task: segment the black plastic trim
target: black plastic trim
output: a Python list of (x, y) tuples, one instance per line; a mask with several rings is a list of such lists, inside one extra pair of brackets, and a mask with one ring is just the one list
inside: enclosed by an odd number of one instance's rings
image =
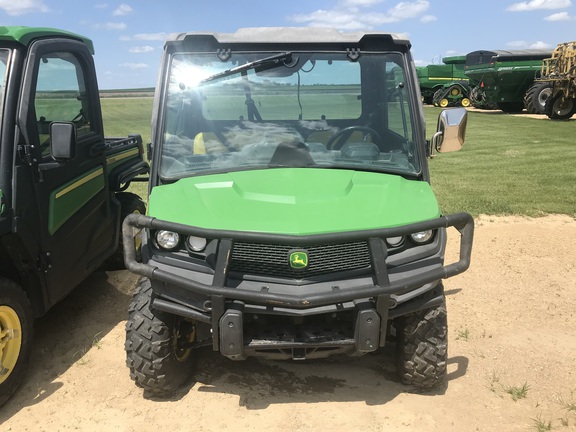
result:
[[(261, 304), (290, 307), (303, 309), (336, 303), (340, 303), (357, 299), (404, 293), (428, 283), (457, 275), (467, 270), (470, 264), (474, 226), (473, 218), (468, 213), (460, 213), (399, 227), (351, 232), (298, 236), (277, 234), (212, 230), (159, 220), (148, 216), (133, 214), (126, 218), (123, 225), (126, 267), (132, 272), (149, 278), (158, 280), (203, 295), (211, 297), (216, 296)], [(230, 255), (229, 250), (234, 240), (284, 244), (320, 244), (328, 242), (392, 237), (430, 229), (446, 228), (455, 227), (461, 235), (459, 261), (448, 265), (439, 265), (424, 273), (412, 275), (386, 284), (385, 266), (378, 266), (378, 284), (359, 286), (351, 290), (343, 290), (335, 289), (316, 292), (312, 289), (301, 295), (271, 292), (266, 290), (252, 291), (225, 286)], [(177, 275), (154, 266), (136, 261), (133, 228), (142, 229), (165, 229), (188, 235), (224, 239), (226, 246), (219, 253), (216, 272), (213, 285), (209, 285)], [(369, 241), (372, 249), (376, 244), (385, 249), (385, 242)]]

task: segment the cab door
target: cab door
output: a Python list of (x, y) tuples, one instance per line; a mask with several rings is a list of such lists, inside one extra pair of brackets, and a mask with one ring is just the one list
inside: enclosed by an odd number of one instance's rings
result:
[[(63, 39), (37, 40), (30, 46), (26, 62), (17, 123), (21, 133), (19, 148), (25, 148), (28, 156), (32, 186), (41, 236), (41, 252), (37, 263), (45, 274), (49, 304), (53, 304), (65, 295), (98, 266), (114, 251), (116, 246), (115, 231), (117, 220), (116, 211), (111, 211), (105, 164), (104, 140), (98, 91), (92, 56), (84, 44), (78, 41)], [(54, 122), (68, 122), (74, 125), (72, 158), (56, 159), (51, 145), (50, 126)], [(18, 200), (29, 200), (33, 197), (17, 196)]]

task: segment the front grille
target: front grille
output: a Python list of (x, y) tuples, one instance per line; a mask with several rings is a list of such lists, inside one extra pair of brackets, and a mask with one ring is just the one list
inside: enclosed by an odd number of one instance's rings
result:
[[(370, 257), (367, 242), (360, 242), (314, 246), (299, 246), (246, 243), (234, 243), (230, 266), (230, 271), (253, 275), (262, 275), (285, 278), (302, 279), (338, 272), (342, 272), (370, 268)], [(303, 269), (295, 269), (290, 266), (289, 259), (290, 253), (295, 250), (305, 250), (308, 255), (308, 266)]]

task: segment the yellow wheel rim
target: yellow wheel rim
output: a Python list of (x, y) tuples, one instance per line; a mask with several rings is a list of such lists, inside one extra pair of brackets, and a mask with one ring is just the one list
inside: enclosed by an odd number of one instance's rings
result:
[(20, 353), (22, 342), (22, 332), (21, 323), (17, 313), (10, 306), (0, 306), (0, 385), (8, 378), (15, 367)]
[(449, 102), (447, 99), (442, 99), (439, 104), (439, 105), (441, 105), (439, 106), (444, 108), (448, 106)]
[(451, 95), (453, 96), (457, 96), (460, 95), (460, 89), (458, 88), (453, 88), (451, 91)]
[(461, 101), (461, 105), (464, 107), (469, 107), (470, 105), (471, 104), (469, 99), (467, 98), (463, 98)]

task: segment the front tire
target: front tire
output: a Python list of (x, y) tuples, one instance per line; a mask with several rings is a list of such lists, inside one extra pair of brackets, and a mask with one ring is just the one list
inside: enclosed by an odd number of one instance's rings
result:
[(33, 332), (33, 317), (29, 301), (25, 294), (19, 286), (11, 281), (0, 278), (0, 406), (4, 404), (14, 393), (20, 384), (25, 374), (29, 361)]
[(152, 303), (155, 296), (148, 278), (143, 278), (135, 293), (129, 308), (129, 314), (126, 326), (126, 342), (125, 347), (127, 358), (127, 365), (130, 370), (130, 376), (137, 385), (155, 396), (163, 396), (171, 394), (187, 381), (192, 371), (193, 349), (188, 346), (183, 346), (184, 342), (189, 344), (195, 340), (195, 330), (194, 323), (176, 316), (159, 311), (152, 308)]
[(447, 316), (444, 298), (442, 304), (434, 308), (426, 309), (397, 319), (396, 325), (398, 340), (398, 371), (403, 383), (417, 387), (424, 390), (434, 389), (444, 383), (446, 376), (447, 346)]

